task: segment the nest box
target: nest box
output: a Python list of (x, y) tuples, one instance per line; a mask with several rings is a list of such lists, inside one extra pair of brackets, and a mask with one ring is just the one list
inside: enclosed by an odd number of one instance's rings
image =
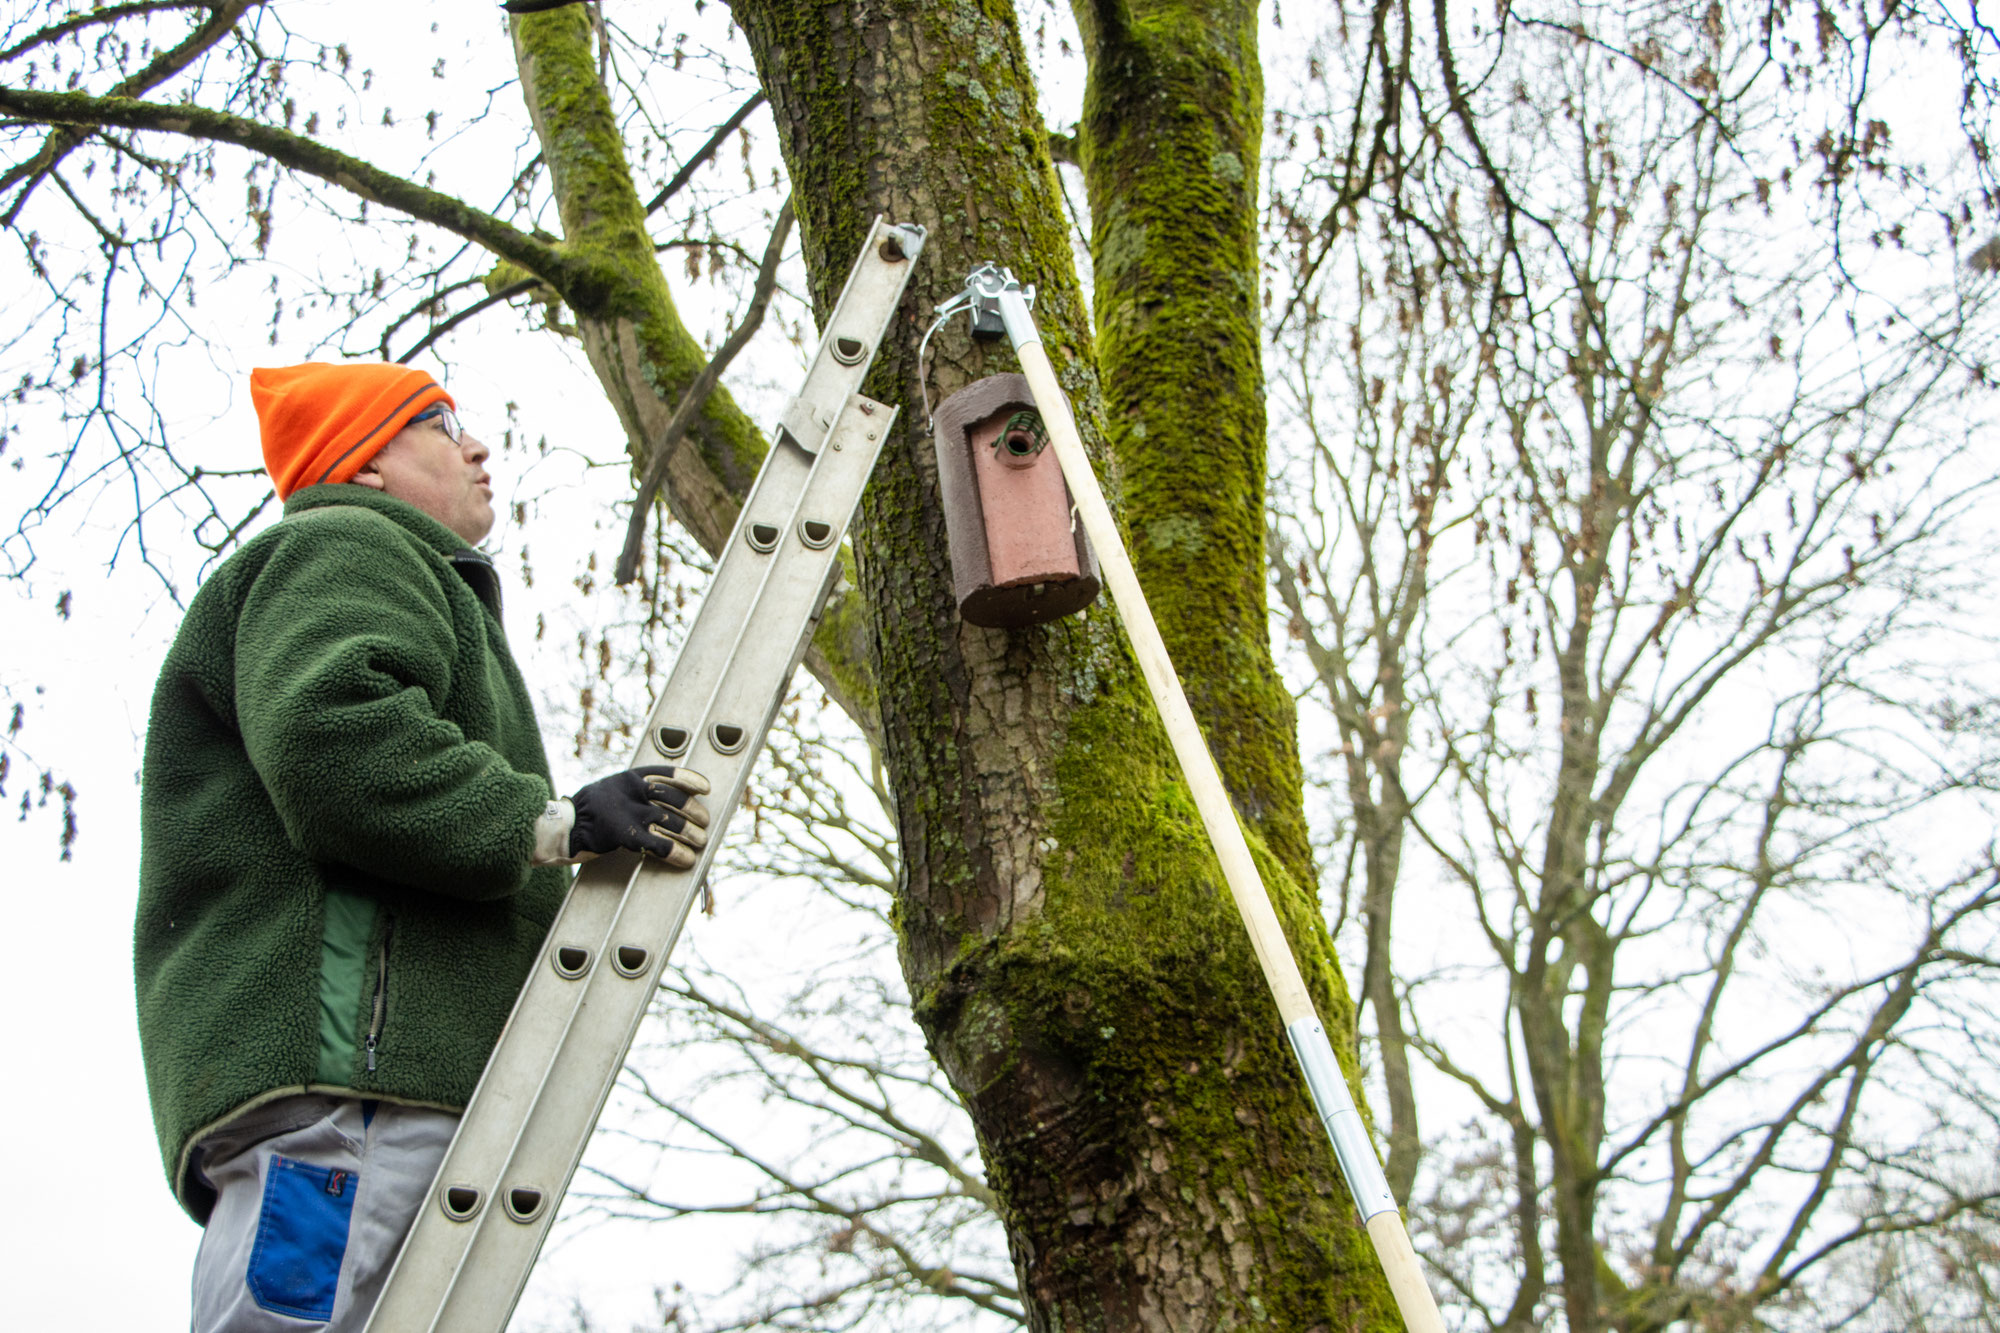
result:
[(1072, 523), (1072, 499), (1025, 379), (1016, 373), (980, 379), (943, 401), (932, 416), (956, 597), (962, 617), (971, 624), (995, 628), (1013, 628), (1041, 623), (1076, 612), (1095, 600), (1101, 584), (1095, 558), (1084, 534)]

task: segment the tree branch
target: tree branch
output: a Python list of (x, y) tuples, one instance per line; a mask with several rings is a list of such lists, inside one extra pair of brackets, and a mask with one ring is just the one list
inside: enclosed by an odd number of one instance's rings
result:
[[(153, 89), (186, 68), (230, 31), (240, 17), (258, 0), (223, 0), (213, 6), (214, 12), (181, 43), (163, 52), (137, 73), (117, 84), (110, 92), (113, 98), (124, 98)], [(67, 129), (51, 134), (34, 157), (0, 175), (0, 192), (10, 188), (24, 180), (28, 182), (0, 221), (0, 226), (11, 226), (32, 193), (36, 184), (88, 135), (86, 130)]]
[(645, 207), (644, 211), (649, 216), (660, 208), (682, 189), (702, 165), (711, 158), (727, 138), (754, 110), (765, 102), (767, 96), (760, 90), (737, 109), (691, 157)]
[[(941, 1296), (963, 1299), (991, 1312), (1019, 1318), (1004, 1302), (1019, 1298), (1018, 1292), (1001, 1279), (975, 1274), (963, 1274), (947, 1267), (927, 1265), (899, 1236), (867, 1219), (868, 1209), (853, 1208), (827, 1196), (825, 1185), (800, 1179), (774, 1161), (768, 1160), (655, 1091), (645, 1079), (627, 1070), (644, 1098), (718, 1145), (728, 1155), (745, 1162), (774, 1182), (782, 1192), (803, 1201), (790, 1208), (841, 1218), (856, 1230), (865, 1232), (898, 1260), (904, 1271), (922, 1285)], [(641, 1200), (655, 1202), (650, 1193), (606, 1176)]]
[(12, 61), (34, 49), (91, 26), (116, 22), (121, 19), (142, 14), (185, 9), (215, 9), (215, 0), (138, 0), (138, 2), (98, 7), (75, 14), (39, 30), (0, 53), (0, 62)]
[(543, 284), (539, 278), (530, 278), (506, 286), (451, 316), (431, 329), (415, 344), (395, 360), (400, 363), (407, 363), (454, 328), (487, 309), (530, 291)]
[(687, 389), (658, 440), (650, 448), (646, 472), (634, 502), (614, 577), (619, 586), (630, 584), (636, 577), (649, 515), (665, 479), (671, 457), (723, 373), (760, 327), (775, 288), (778, 264), (793, 223), (793, 204), (788, 196), (774, 227), (759, 269), (751, 304), (742, 322)]
[(360, 198), (383, 205), (467, 239), (539, 276), (576, 304), (570, 293), (580, 288), (592, 291), (606, 279), (594, 266), (453, 197), (424, 187), (308, 138), (263, 123), (198, 106), (161, 104), (132, 99), (0, 87), (0, 114), (46, 124), (82, 127), (107, 126), (171, 134), (246, 148), (288, 168), (320, 178)]

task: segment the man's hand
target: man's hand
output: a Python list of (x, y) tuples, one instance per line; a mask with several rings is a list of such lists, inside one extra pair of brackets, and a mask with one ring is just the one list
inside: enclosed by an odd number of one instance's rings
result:
[(711, 789), (706, 779), (694, 771), (667, 766), (648, 766), (617, 773), (583, 786), (568, 799), (551, 802), (536, 826), (535, 864), (574, 864), (620, 848), (656, 856), (676, 871), (692, 868), (707, 840), (708, 811), (698, 797)]

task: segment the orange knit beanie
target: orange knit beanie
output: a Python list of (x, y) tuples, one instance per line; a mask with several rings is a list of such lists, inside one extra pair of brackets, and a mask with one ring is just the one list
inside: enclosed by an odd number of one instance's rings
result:
[(451, 396), (426, 373), (394, 363), (307, 363), (287, 367), (253, 369), (250, 379), (252, 400), (259, 418), (265, 462), (281, 501), (303, 486), (348, 481), (417, 414), (435, 402), (457, 407)]

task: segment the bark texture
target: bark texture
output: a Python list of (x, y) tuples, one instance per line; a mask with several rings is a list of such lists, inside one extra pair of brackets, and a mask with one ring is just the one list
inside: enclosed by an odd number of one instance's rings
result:
[(1132, 556), (1194, 709), (1238, 808), (1300, 885), (1316, 883), (1302, 809), (1293, 702), (1272, 665), (1267, 627), (1264, 503), (1266, 466), (1256, 201), (1262, 114), (1256, 4), (1079, 0), (1075, 5), (1089, 66), (1083, 121), (1075, 138), (1091, 207), (1097, 349), (1106, 384), (1104, 426), (1122, 474)]
[[(548, 167), (564, 231), (564, 246), (612, 276), (591, 291), (558, 290), (575, 313), (586, 353), (625, 429), (636, 464), (648, 460), (683, 391), (699, 374), (707, 358), (680, 319), (656, 257), (608, 95), (599, 78), (588, 15), (581, 6), (515, 17), (513, 34), (523, 91)], [(675, 515), (710, 552), (720, 548), (765, 451), (763, 437), (724, 391), (716, 391), (689, 430), (686, 444), (667, 472), (663, 487)]]
[[(930, 1045), (972, 1113), (1035, 1329), (1300, 1329), (1394, 1328), (1389, 1302), (1184, 788), (1108, 603), (1071, 620), (1020, 631), (984, 631), (957, 620), (915, 351), (930, 312), (979, 260), (998, 259), (1040, 289), (1037, 322), (1103, 466), (1111, 465), (1098, 419), (1107, 398), (1172, 439), (1175, 407), (1101, 381), (1059, 210), (1048, 146), (1011, 7), (965, 0), (818, 5), (792, 0), (737, 0), (792, 173), (815, 300), (827, 309), (875, 212), (926, 225), (932, 235), (898, 330), (877, 361), (869, 392), (906, 409), (865, 500), (856, 545), (904, 856), (898, 918), (905, 970)], [(1260, 697), (1268, 670), (1261, 574), (1262, 387), (1256, 372), (1254, 251), (1241, 245), (1187, 285), (1199, 308), (1180, 328), (1226, 313), (1228, 326), (1207, 356), (1229, 364), (1227, 437), (1211, 462), (1213, 486), (1185, 487), (1129, 428), (1110, 491), (1170, 534), (1192, 530), (1204, 551), (1250, 547), (1166, 618), (1205, 720), (1236, 724), (1218, 747), (1300, 960), (1334, 1031), (1352, 1017), (1315, 904), (1295, 876), (1310, 871), (1291, 827), (1300, 799), (1289, 712)], [(937, 337), (927, 374), (933, 402), (974, 378), (1014, 368), (1009, 351), (970, 342), (963, 320)], [(1243, 173), (1254, 172), (1256, 99), (1238, 90), (1224, 120), (1250, 125)], [(1255, 186), (1240, 181), (1223, 208), (1239, 232)], [(1225, 598), (1218, 624), (1198, 624), (1200, 597)], [(1209, 206), (1160, 187), (1157, 208)], [(1145, 328), (1134, 327), (1121, 355), (1143, 359)], [(1170, 251), (1147, 271), (1173, 288)], [(1162, 547), (1150, 568), (1171, 581), (1171, 550)], [(1206, 60), (1241, 66), (1243, 43)], [(1142, 283), (1130, 289), (1135, 310), (1158, 295)]]
[[(523, 90), (551, 176), (564, 232), (562, 252), (574, 268), (592, 276), (589, 282), (549, 280), (573, 311), (589, 361), (622, 423), (636, 472), (645, 474), (683, 393), (700, 375), (708, 359), (680, 318), (653, 248), (611, 103), (598, 71), (590, 20), (583, 6), (514, 17), (512, 27)], [(722, 548), (767, 449), (767, 440), (723, 388), (712, 391), (668, 463), (661, 491), (672, 514), (711, 554)], [(805, 663), (835, 700), (872, 734), (877, 718), (863, 619), (853, 597), (841, 592), (831, 599)]]

